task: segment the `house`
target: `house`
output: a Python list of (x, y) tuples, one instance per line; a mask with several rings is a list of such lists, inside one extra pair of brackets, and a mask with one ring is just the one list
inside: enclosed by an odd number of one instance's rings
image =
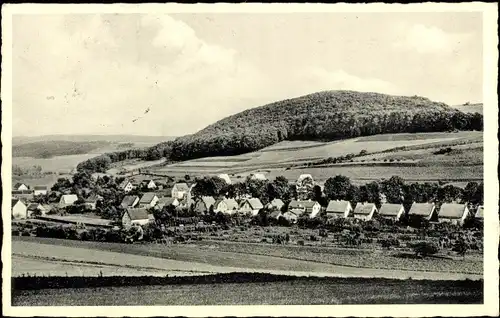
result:
[(224, 180), (228, 185), (231, 184), (232, 184), (232, 182), (228, 174), (219, 174), (218, 177)]
[(328, 218), (347, 218), (352, 214), (353, 210), (351, 205), (349, 201), (341, 200), (330, 200), (326, 210), (326, 214)]
[(304, 213), (305, 212), (305, 208), (303, 204), (301, 204), (302, 201), (297, 200), (293, 200), (289, 203), (288, 208), (289, 212), (290, 211), (294, 210), (295, 212), (294, 213), (298, 215), (300, 215)]
[(469, 210), (466, 204), (447, 203), (443, 203), (440, 208), (438, 215), (438, 220), (440, 223), (447, 222), (457, 225), (462, 225), (469, 214)]
[(178, 199), (177, 198), (167, 197), (163, 197), (159, 199), (155, 207), (161, 210), (166, 206), (172, 206), (176, 207), (180, 204)]
[(210, 207), (214, 205), (215, 201), (216, 202), (214, 198), (210, 196), (202, 196), (202, 197), (195, 201), (195, 203), (193, 209), (196, 212), (202, 214), (206, 213), (210, 211)]
[(367, 221), (371, 220), (375, 213), (377, 213), (377, 209), (374, 203), (364, 203), (358, 202), (355, 207), (353, 214), (354, 218), (362, 220)]
[(13, 186), (12, 190), (24, 191), (29, 190), (29, 186), (24, 183), (17, 183)]
[(34, 186), (34, 196), (42, 195), (46, 195), (48, 191), (48, 187), (46, 186)]
[(290, 211), (283, 213), (283, 218), (284, 218), (289, 222), (293, 224), (293, 223), (297, 223), (298, 219), (298, 215)]
[(42, 204), (43, 210), (41, 211), (46, 211), (41, 213), (45, 213), (45, 215), (50, 213), (52, 210), (52, 206), (49, 204)]
[(156, 183), (152, 180), (144, 180), (141, 182), (141, 186), (144, 188), (151, 189), (156, 189), (157, 187)]
[(140, 199), (138, 205), (139, 203), (139, 208), (150, 208), (155, 206), (159, 199), (155, 193), (153, 192), (146, 192), (148, 193), (144, 193), (142, 197)]
[(310, 218), (314, 218), (318, 215), (321, 210), (321, 206), (318, 202), (314, 201), (303, 201), (302, 204), (303, 204), (305, 208), (305, 212)]
[(262, 173), (253, 173), (255, 174), (251, 174), (250, 179), (255, 180), (260, 180), (264, 181), (267, 180), (266, 176)]
[(484, 218), (484, 208), (482, 205), (478, 207), (476, 212), (475, 217), (476, 219), (483, 220)]
[(38, 203), (30, 203), (27, 207), (27, 217), (31, 217), (37, 215), (45, 216), (46, 212), (47, 212), (45, 208), (45, 207)]
[(401, 217), (405, 212), (404, 206), (401, 204), (397, 204), (385, 203), (381, 205), (381, 207), (378, 212), (379, 216), (380, 216), (387, 219), (392, 219), (396, 221), (399, 221)]
[(124, 213), (122, 217), (122, 225), (125, 227), (129, 227), (133, 225), (145, 225), (150, 223), (151, 222), (151, 218), (146, 209), (144, 208), (134, 208), (130, 209), (127, 209)]
[(174, 198), (181, 199), (188, 195), (189, 192), (190, 194), (191, 189), (187, 183), (176, 183), (172, 188), (171, 197)]
[(133, 208), (139, 203), (140, 199), (138, 196), (134, 195), (126, 195), (123, 199), (120, 205), (121, 207), (125, 209), (129, 208)]
[(279, 210), (281, 210), (284, 205), (284, 202), (280, 199), (275, 198), (266, 206), (270, 209), (275, 208)]
[(230, 198), (228, 199), (218, 199), (213, 205), (214, 209), (214, 212), (220, 212), (230, 214), (232, 214), (238, 211), (238, 210), (239, 205), (238, 204), (234, 199)]
[(134, 185), (129, 181), (127, 180), (125, 180), (119, 184), (119, 189), (120, 189), (127, 193), (134, 189)]
[(298, 185), (302, 185), (304, 182), (305, 181), (306, 183), (310, 183), (314, 184), (314, 180), (311, 174), (301, 174), (297, 180), (296, 184)]
[(240, 208), (240, 212), (245, 213), (245, 214), (250, 213), (254, 216), (258, 214), (258, 213), (263, 207), (263, 206), (261, 202), (258, 198), (251, 198), (244, 201), (243, 202)]
[(434, 219), (435, 217), (435, 204), (433, 203), (418, 203), (414, 202), (411, 207), (408, 213), (408, 216), (411, 217), (419, 216), (424, 218), (428, 220)]
[(62, 195), (59, 202), (59, 207), (62, 208), (72, 205), (77, 201), (78, 201), (78, 199), (77, 195), (73, 194), (64, 194), (66, 195)]
[(281, 215), (282, 217), (282, 214), (280, 210), (275, 210), (270, 213), (269, 218), (278, 220)]
[(13, 199), (11, 200), (12, 208), (12, 218), (17, 220), (20, 219), (26, 219), (28, 216), (27, 207), (24, 203), (24, 202), (19, 199)]
[(91, 210), (95, 210), (97, 206), (97, 201), (99, 200), (95, 197), (90, 197), (86, 199), (84, 203), (87, 209)]
[(28, 201), (29, 201), (33, 200), (34, 196), (33, 193), (35, 193), (31, 190), (13, 190), (11, 193), (13, 198), (22, 199)]

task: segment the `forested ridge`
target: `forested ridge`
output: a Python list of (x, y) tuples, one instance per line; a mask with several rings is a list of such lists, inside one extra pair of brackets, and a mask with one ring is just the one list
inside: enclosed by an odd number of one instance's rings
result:
[[(139, 158), (147, 160), (155, 160), (164, 157), (171, 161), (179, 161), (205, 157), (235, 155), (255, 151), (285, 140), (322, 140), (327, 141), (387, 133), (437, 132), (459, 130), (483, 130), (483, 116), (478, 113), (465, 113), (450, 107), (443, 103), (434, 102), (426, 98), (417, 96), (411, 97), (349, 91), (325, 91), (280, 101), (247, 110), (220, 120), (194, 134), (176, 138), (142, 150), (136, 149), (106, 154), (110, 162), (121, 161), (127, 159)], [(86, 162), (80, 168), (88, 167), (92, 170), (93, 163)]]
[(177, 138), (172, 144), (171, 158), (175, 160), (184, 160), (208, 156), (227, 155), (234, 155), (258, 150), (284, 140), (332, 140), (387, 133), (436, 132), (454, 130), (482, 130), (482, 114), (466, 114), (450, 107), (443, 103), (434, 102), (422, 97), (393, 96), (375, 93), (365, 93), (349, 91), (325, 91), (277, 102), (247, 110), (225, 118), (192, 135)]

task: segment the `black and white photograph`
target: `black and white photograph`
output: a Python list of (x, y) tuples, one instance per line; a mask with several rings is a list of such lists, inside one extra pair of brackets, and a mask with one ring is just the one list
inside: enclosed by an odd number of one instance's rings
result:
[[(3, 301), (5, 314), (51, 315), (53, 309), (66, 316), (100, 314), (133, 316), (138, 305), (141, 317), (156, 308), (156, 315), (216, 316), (227, 305), (232, 315), (300, 315), (295, 306), (323, 305), (304, 308), (309, 316), (362, 315), (363, 306), (342, 307), (334, 305), (376, 305), (363, 316), (498, 315), (498, 194), (497, 4), (477, 3), (456, 4), (370, 5), (163, 4), (153, 5), (7, 5), (2, 8), (2, 137)], [(392, 305), (426, 305), (415, 311)], [(252, 314), (249, 306), (263, 306)]]

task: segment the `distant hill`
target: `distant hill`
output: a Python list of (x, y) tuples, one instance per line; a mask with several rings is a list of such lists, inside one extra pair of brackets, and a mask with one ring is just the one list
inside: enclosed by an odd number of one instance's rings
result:
[(456, 105), (452, 107), (463, 112), (468, 113), (478, 113), (483, 114), (483, 103), (478, 103), (470, 104), (471, 103), (468, 104)]
[(94, 141), (82, 142), (59, 140), (52, 140), (48, 141), (39, 141), (13, 145), (12, 150), (12, 157), (21, 157), (44, 158), (51, 158), (56, 156), (75, 155), (86, 154), (98, 149), (110, 145), (110, 142), (106, 141)]
[(54, 141), (62, 141), (83, 142), (106, 141), (116, 143), (146, 143), (153, 144), (175, 139), (175, 137), (167, 136), (152, 136), (130, 135), (43, 135), (41, 136), (14, 136), (12, 139), (13, 145), (37, 142)]
[(482, 130), (482, 115), (467, 114), (442, 103), (434, 102), (426, 98), (417, 96), (411, 97), (349, 91), (324, 91), (290, 99), (284, 100), (247, 110), (223, 119), (194, 134), (177, 138), (172, 142), (162, 143), (168, 149), (170, 159), (177, 161), (212, 156), (235, 155), (258, 150), (284, 140), (321, 140), (326, 141), (386, 133), (437, 132), (455, 130)]

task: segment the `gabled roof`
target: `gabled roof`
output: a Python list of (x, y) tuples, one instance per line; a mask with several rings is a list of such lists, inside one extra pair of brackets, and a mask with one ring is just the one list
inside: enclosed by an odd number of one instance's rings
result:
[(121, 188), (125, 188), (129, 183), (133, 184), (128, 180), (126, 179), (120, 183), (119, 186)]
[(438, 218), (443, 218), (458, 219), (462, 218), (466, 208), (465, 204), (443, 203), (438, 214)]
[(434, 203), (413, 203), (408, 214), (411, 215), (429, 216), (431, 214), (435, 207)]
[(280, 208), (284, 205), (284, 202), (280, 199), (276, 198), (274, 199), (269, 203), (273, 206)]
[(398, 204), (384, 203), (386, 204), (382, 204), (380, 210), (379, 209), (379, 214), (382, 216), (397, 216), (401, 210), (401, 209), (405, 210), (404, 209), (403, 205), (399, 204)]
[(25, 203), (21, 200), (17, 198), (12, 198), (11, 200), (11, 204), (13, 208), (18, 202), (24, 203), (23, 204)]
[(178, 191), (183, 191), (188, 192), (190, 188), (187, 183), (177, 183), (173, 185), (175, 186), (173, 187), (176, 187)]
[(151, 203), (156, 195), (154, 192), (146, 192), (148, 193), (144, 193), (139, 202), (140, 203), (144, 204), (148, 204)]
[(36, 203), (30, 203), (27, 208), (29, 209), (27, 210), (35, 210), (40, 208), (41, 206), (40, 204)]
[(250, 206), (253, 210), (258, 210), (263, 208), (263, 206), (261, 202), (258, 198), (251, 198), (246, 200), (246, 202), (248, 202)]
[(267, 180), (267, 179), (263, 173), (254, 173), (253, 175), (252, 173), (251, 179), (262, 180)]
[(300, 201), (300, 202), (306, 209), (310, 209), (314, 207), (315, 205), (320, 204), (316, 201)]
[(483, 206), (479, 206), (477, 209), (475, 216), (477, 218), (484, 218), (484, 208)]
[(345, 212), (350, 204), (349, 201), (341, 200), (331, 200), (328, 205), (326, 211), (328, 213), (345, 213)]
[(375, 209), (373, 208), (377, 209), (376, 208), (374, 203), (357, 203), (353, 213), (359, 215), (368, 215)]
[(270, 217), (274, 218), (278, 218), (281, 214), (281, 211), (277, 210), (275, 211), (274, 211), (270, 213)]
[(48, 190), (48, 187), (47, 186), (43, 186), (37, 185), (39, 186), (34, 186), (34, 190)]
[(147, 211), (147, 209), (141, 208), (134, 208), (130, 209), (127, 209), (126, 214), (127, 212), (131, 220), (142, 220), (149, 219), (149, 215)]
[(64, 194), (66, 195), (62, 195), (60, 201), (61, 201), (67, 204), (72, 204), (78, 200), (78, 198), (76, 194)]
[(14, 188), (16, 189), (23, 185), (27, 187), (28, 187), (28, 185), (24, 183), (18, 183), (20, 182), (16, 183), (15, 182)]
[(216, 201), (213, 197), (209, 196), (203, 196), (202, 198), (201, 196), (201, 201), (203, 201), (207, 209), (208, 209), (213, 205), (214, 205)]
[(176, 198), (168, 197), (163, 197), (158, 200), (158, 205), (161, 206), (166, 206), (173, 205), (176, 200)]
[(304, 201), (292, 200), (289, 204), (288, 208), (291, 209), (298, 209), (302, 208), (302, 209), (306, 208), (300, 203)]
[(139, 199), (139, 197), (135, 195), (128, 195), (124, 197), (121, 203), (121, 206), (125, 208), (129, 207), (135, 202)]
[(239, 206), (237, 202), (232, 198), (228, 198), (230, 199), (225, 199), (224, 202), (225, 202), (228, 209), (229, 210), (239, 209), (238, 208)]

